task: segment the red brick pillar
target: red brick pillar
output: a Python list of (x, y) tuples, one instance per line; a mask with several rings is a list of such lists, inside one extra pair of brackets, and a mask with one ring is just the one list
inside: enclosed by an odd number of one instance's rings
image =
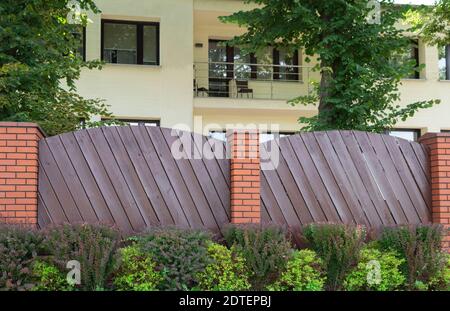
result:
[(429, 147), (429, 152), (431, 168), (432, 198), (432, 219), (433, 223), (441, 224), (444, 228), (445, 232), (443, 239), (443, 248), (448, 252), (450, 252), (450, 174), (450, 133), (428, 133), (421, 137), (420, 142), (421, 143)]
[(0, 222), (18, 224), (25, 224), (33, 226), (37, 226), (38, 166), (38, 141), (44, 136), (42, 131), (37, 124), (31, 123), (0, 122)]
[(260, 223), (261, 219), (260, 188), (260, 164), (259, 141), (259, 132), (256, 130), (227, 130), (228, 156), (230, 157), (231, 173), (231, 223), (235, 224), (252, 223)]

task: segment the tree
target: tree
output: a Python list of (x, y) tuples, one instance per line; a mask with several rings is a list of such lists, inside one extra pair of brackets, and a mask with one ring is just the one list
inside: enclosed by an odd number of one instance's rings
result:
[(423, 5), (410, 9), (407, 14), (407, 21), (414, 26), (415, 31), (419, 33), (423, 39), (425, 41), (431, 44), (446, 45), (450, 43), (450, 0), (438, 0), (434, 6), (427, 6)]
[(414, 61), (396, 62), (391, 60), (407, 51), (411, 40), (394, 24), (402, 18), (404, 11), (403, 7), (395, 5), (392, 0), (381, 0), (382, 16), (379, 22), (368, 18), (373, 12), (372, 1), (362, 0), (329, 0), (325, 1), (309, 0), (246, 0), (260, 5), (256, 8), (248, 11), (241, 11), (220, 19), (225, 22), (236, 23), (248, 29), (246, 33), (231, 40), (230, 45), (238, 45), (246, 51), (257, 51), (271, 45), (277, 48), (282, 47), (288, 50), (302, 49), (309, 58), (317, 54), (318, 64), (312, 69), (321, 73), (321, 82), (315, 85), (315, 94), (299, 97), (290, 101), (291, 104), (318, 104), (319, 114), (311, 118), (301, 117), (298, 122), (305, 124), (304, 130), (352, 129), (380, 132), (413, 115), (418, 109), (430, 107), (440, 101), (434, 100), (415, 102), (402, 107), (395, 103), (401, 98), (398, 89), (401, 78), (416, 70), (421, 70)]
[(91, 115), (99, 115), (111, 117), (106, 105), (98, 99), (84, 99), (76, 93), (75, 81), (79, 78), (82, 67), (93, 68), (100, 68), (102, 62), (96, 61), (85, 62), (76, 52), (80, 44), (80, 37), (76, 34), (82, 26), (86, 26), (88, 20), (86, 14), (77, 13), (77, 10), (100, 12), (92, 0), (1, 0), (0, 8), (0, 120), (7, 121), (27, 121), (39, 123), (47, 133), (51, 135), (78, 129), (81, 125), (81, 121), (86, 121), (88, 126), (95, 125), (89, 122)]

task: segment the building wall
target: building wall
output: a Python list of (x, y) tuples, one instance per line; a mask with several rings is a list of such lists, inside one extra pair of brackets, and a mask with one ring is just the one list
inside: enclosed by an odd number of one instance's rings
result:
[[(96, 0), (102, 14), (89, 16), (92, 21), (87, 28), (87, 60), (98, 59), (101, 55), (101, 18), (160, 22), (160, 66), (106, 64), (102, 70), (84, 70), (78, 85), (81, 95), (91, 98), (104, 98), (111, 107), (111, 111), (119, 118), (134, 119), (159, 119), (162, 127), (173, 127), (180, 123), (193, 127), (193, 117), (202, 117), (203, 125), (214, 122), (214, 127), (218, 125), (224, 129), (226, 124), (247, 123), (260, 123), (279, 124), (283, 131), (299, 131), (298, 117), (312, 115), (318, 111), (315, 106), (304, 106), (291, 107), (283, 100), (258, 99), (204, 98), (194, 98), (193, 89), (194, 63), (208, 61), (208, 39), (229, 39), (246, 31), (235, 25), (223, 24), (217, 20), (217, 16), (226, 15), (239, 10), (253, 8), (239, 0), (148, 0), (144, 1), (122, 0)], [(435, 107), (418, 112), (414, 117), (398, 124), (398, 128), (412, 128), (421, 129), (422, 134), (429, 131), (437, 132), (443, 129), (450, 129), (450, 81), (438, 81), (438, 56), (436, 47), (428, 47), (419, 41), (420, 61), (427, 64), (419, 80), (403, 80), (400, 89), (402, 95), (400, 104), (404, 105), (420, 100), (441, 99), (442, 103)], [(297, 84), (294, 88), (281, 82), (276, 82), (276, 87), (288, 97), (293, 97), (298, 92), (306, 92), (308, 84)], [(250, 82), (249, 87), (256, 89), (262, 86), (263, 82)], [(320, 77), (317, 73), (312, 73), (306, 78), (318, 81)], [(314, 65), (314, 63), (307, 64), (301, 55), (299, 65)], [(194, 43), (203, 43), (201, 48), (194, 47)], [(195, 131), (207, 132), (208, 128), (199, 129)], [(207, 79), (198, 83), (207, 85)]]
[(90, 15), (91, 22), (86, 29), (86, 56), (88, 60), (99, 59), (101, 55), (101, 18), (110, 19), (145, 21), (160, 21), (160, 66), (113, 64), (106, 64), (102, 70), (84, 70), (78, 84), (80, 94), (90, 98), (103, 98), (110, 105), (113, 113), (120, 118), (153, 119), (161, 119), (161, 126), (172, 127), (179, 123), (192, 125), (193, 107), (193, 89), (192, 85), (193, 67), (193, 51), (192, 47), (193, 37), (193, 0), (148, 0), (144, 1), (122, 0), (97, 0), (96, 2), (102, 13), (98, 15)]

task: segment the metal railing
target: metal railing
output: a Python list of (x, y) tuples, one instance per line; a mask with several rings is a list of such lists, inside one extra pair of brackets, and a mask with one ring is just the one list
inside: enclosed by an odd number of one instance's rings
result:
[(213, 97), (236, 98), (273, 99), (277, 99), (288, 100), (303, 95), (308, 95), (311, 91), (310, 81), (311, 71), (311, 67), (305, 66), (281, 65), (263, 64), (216, 62), (196, 62), (194, 65), (194, 97)]

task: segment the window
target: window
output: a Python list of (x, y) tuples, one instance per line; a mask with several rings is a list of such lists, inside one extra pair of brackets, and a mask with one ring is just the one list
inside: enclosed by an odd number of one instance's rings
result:
[(86, 58), (86, 28), (80, 25), (76, 25), (74, 30), (72, 34), (77, 41), (78, 43), (77, 49), (75, 52), (76, 56), (82, 58), (85, 62)]
[(279, 49), (273, 49), (273, 59), (274, 69), (273, 78), (277, 80), (299, 80), (298, 61), (299, 60), (298, 51), (292, 53), (288, 53), (285, 49), (277, 50)]
[(420, 136), (421, 132), (420, 129), (392, 129), (394, 130), (386, 131), (386, 134), (396, 137), (405, 139), (411, 141), (417, 141)]
[[(295, 134), (294, 132), (282, 132), (278, 133), (261, 133), (260, 136), (260, 143), (263, 143), (272, 140), (276, 138), (280, 138)], [(222, 141), (226, 142), (226, 132), (224, 131), (211, 131), (213, 132), (209, 132), (209, 137)]]
[(403, 64), (407, 62), (413, 61), (415, 65), (415, 69), (403, 78), (408, 79), (419, 79), (420, 77), (420, 71), (418, 70), (419, 62), (419, 54), (418, 41), (416, 40), (411, 40), (411, 43), (409, 47), (405, 50), (400, 53), (396, 54), (391, 61), (398, 64)]
[(159, 65), (159, 23), (130, 22), (124, 21), (102, 20), (102, 58), (106, 63), (129, 64), (154, 65)]
[(450, 43), (449, 45), (441, 46), (439, 48), (439, 79), (442, 80), (450, 80)]
[[(160, 120), (147, 120), (129, 119), (114, 119), (121, 122), (126, 123), (131, 126), (160, 126)], [(102, 119), (102, 121), (105, 121), (109, 119), (107, 119)]]

